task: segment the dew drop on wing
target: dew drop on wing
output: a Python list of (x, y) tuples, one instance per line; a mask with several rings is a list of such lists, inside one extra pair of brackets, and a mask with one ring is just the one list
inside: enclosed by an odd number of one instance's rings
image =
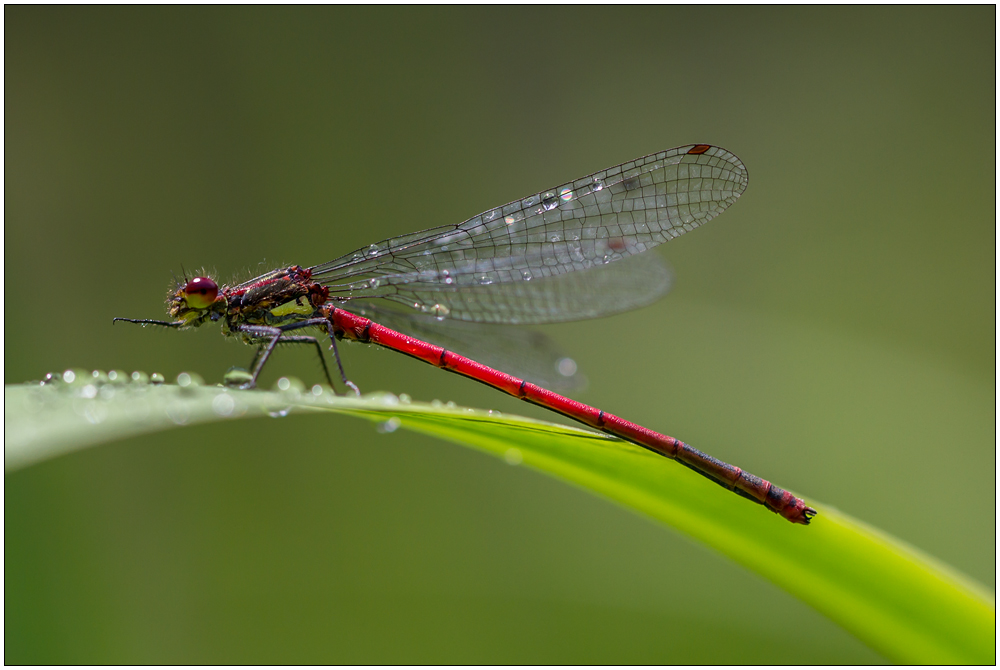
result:
[(557, 361), (556, 368), (560, 375), (569, 378), (576, 374), (578, 368), (574, 359), (567, 357), (563, 357)]

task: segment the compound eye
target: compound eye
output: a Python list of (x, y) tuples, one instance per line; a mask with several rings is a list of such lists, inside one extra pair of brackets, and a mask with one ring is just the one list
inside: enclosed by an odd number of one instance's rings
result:
[(187, 305), (194, 309), (205, 309), (215, 302), (218, 292), (218, 285), (211, 279), (207, 277), (197, 277), (187, 282), (183, 289), (184, 294)]

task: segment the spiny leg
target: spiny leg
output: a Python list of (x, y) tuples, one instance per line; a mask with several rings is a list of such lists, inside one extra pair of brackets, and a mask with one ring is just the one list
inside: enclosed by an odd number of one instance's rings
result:
[(345, 386), (353, 390), (356, 396), (360, 396), (360, 390), (354, 383), (348, 380), (340, 358), (339, 351), (337, 346), (335, 333), (332, 321), (327, 320), (326, 324), (331, 343), (330, 348), (333, 350), (335, 359), (343, 382)]
[[(242, 325), (237, 329), (252, 336), (262, 338), (270, 338), (266, 345), (261, 345), (251, 365), (251, 380), (244, 388), (254, 388), (264, 365), (279, 342), (300, 343), (312, 342), (316, 345), (328, 382), (336, 394), (336, 389), (331, 380), (319, 343), (315, 338), (308, 336), (288, 336), (284, 334), (288, 331), (317, 326), (321, 327), (329, 322), (325, 319), (315, 318), (280, 326)], [(344, 378), (345, 384), (357, 393), (357, 387)], [(338, 358), (338, 366), (343, 377), (343, 369)]]
[(249, 366), (248, 370), (253, 370), (256, 366), (257, 362), (262, 354), (266, 346), (265, 344), (261, 344), (256, 347), (254, 356)]

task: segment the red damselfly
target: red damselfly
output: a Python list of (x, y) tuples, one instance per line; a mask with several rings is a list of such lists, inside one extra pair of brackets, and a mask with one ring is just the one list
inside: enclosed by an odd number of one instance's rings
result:
[[(180, 281), (167, 304), (171, 321), (117, 318), (113, 320), (183, 329), (217, 321), (227, 336), (237, 336), (258, 349), (242, 386), (251, 389), (277, 344), (304, 344), (316, 347), (329, 383), (333, 386), (318, 337), (299, 333), (318, 328), (330, 342), (343, 384), (357, 393), (357, 387), (346, 379), (337, 346), (338, 338), (377, 344), (472, 379), (678, 461), (714, 481), (796, 523), (807, 524), (816, 512), (800, 499), (762, 479), (701, 452), (684, 443), (543, 388), (547, 375), (529, 360), (527, 366), (542, 385), (500, 371), (451, 349), (471, 354), (482, 345), (480, 326), (543, 324), (604, 316), (646, 305), (667, 292), (671, 275), (656, 253), (643, 253), (714, 218), (738, 199), (749, 183), (746, 168), (735, 155), (719, 147), (698, 143), (646, 156), (489, 210), (458, 225), (449, 225), (391, 238), (317, 266), (280, 268), (238, 285), (221, 287), (209, 276)], [(528, 337), (506, 334), (504, 339), (532, 356)], [(404, 311), (387, 308), (385, 303), (403, 305)]]

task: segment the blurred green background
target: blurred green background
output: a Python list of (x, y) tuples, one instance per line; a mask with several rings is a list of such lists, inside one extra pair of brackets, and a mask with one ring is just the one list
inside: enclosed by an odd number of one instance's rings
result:
[[(624, 317), (544, 328), (572, 354), (591, 383), (577, 398), (669, 434), (890, 532), (995, 589), (994, 8), (289, 8), (121, 8), (5, 7), (5, 332), (4, 381), (13, 384), (69, 367), (199, 373), (212, 383), (253, 353), (210, 328), (184, 333), (110, 325), (113, 316), (161, 318), (172, 272), (207, 267), (224, 280), (283, 263), (312, 265), (391, 235), (458, 221), (498, 204), (646, 153), (696, 141), (718, 144), (741, 156), (751, 173), (748, 192), (720, 219), (661, 248), (678, 275), (667, 299)], [(88, 450), (5, 476), (5, 662), (10, 663), (463, 663), (877, 663), (884, 659), (776, 587), (667, 529), (553, 479), (456, 446), (402, 432), (380, 435), (368, 423), (326, 415), (192, 427)], [(344, 350), (349, 374), (365, 391), (385, 390), (551, 419), (551, 414), (391, 352), (351, 345)], [(320, 381), (311, 352), (282, 349), (262, 381), (268, 387), (282, 374)]]

